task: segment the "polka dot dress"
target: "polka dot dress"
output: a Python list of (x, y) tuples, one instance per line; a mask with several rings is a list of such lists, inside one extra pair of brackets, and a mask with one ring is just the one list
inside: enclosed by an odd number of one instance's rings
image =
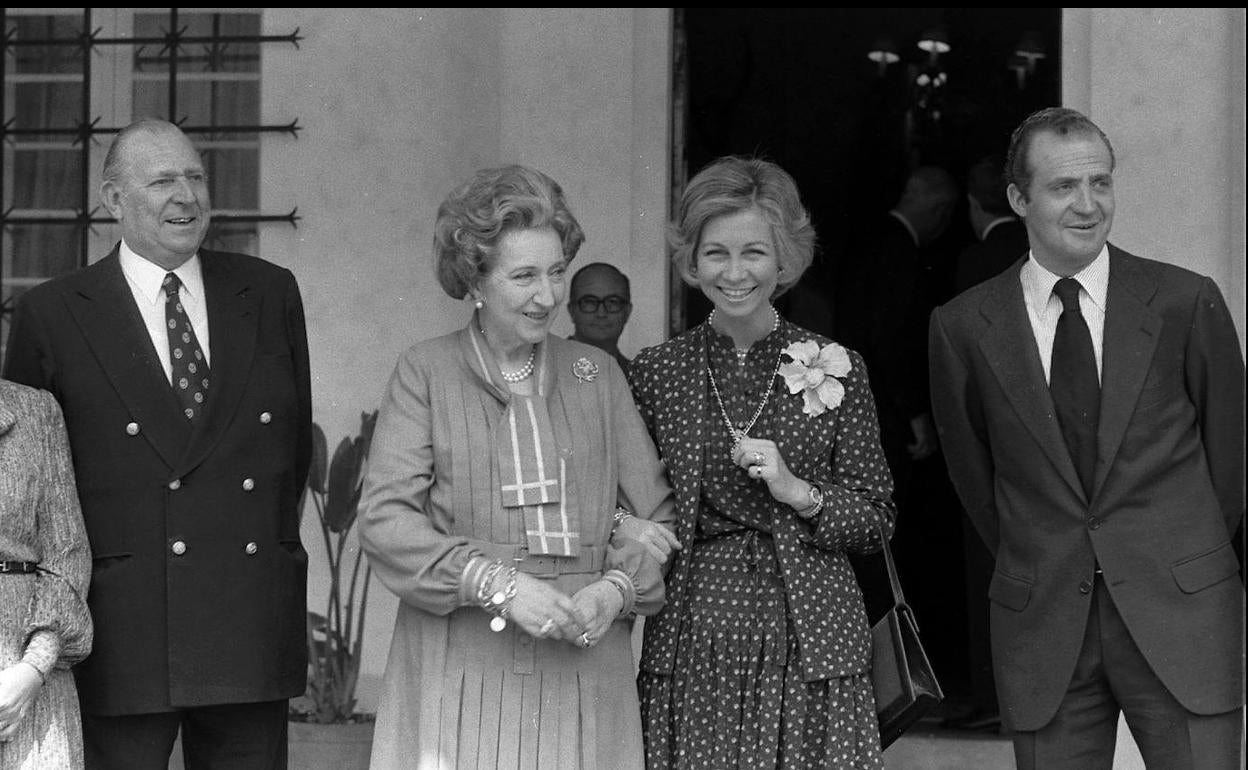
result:
[[(865, 672), (804, 682), (798, 640), (775, 538), (775, 504), (764, 482), (753, 480), (730, 460), (732, 439), (713, 395), (699, 414), (705, 427), (700, 499), (692, 548), (687, 548), (688, 586), (681, 607), (674, 665), (670, 676), (642, 672), (639, 679), (648, 768), (882, 768), (870, 678)], [(778, 439), (777, 402), (791, 396), (775, 372), (777, 357), (790, 340), (779, 330), (753, 346), (743, 364), (738, 364), (731, 339), (708, 328), (706, 352), (728, 415), (738, 427), (748, 421), (769, 389), (771, 394), (750, 433), (752, 437)], [(862, 601), (856, 583), (829, 590)]]

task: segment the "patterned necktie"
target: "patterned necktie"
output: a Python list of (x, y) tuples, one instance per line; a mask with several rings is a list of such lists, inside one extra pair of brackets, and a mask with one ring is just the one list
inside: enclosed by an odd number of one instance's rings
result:
[(172, 377), (171, 384), (187, 418), (192, 421), (203, 413), (209, 384), (209, 368), (190, 321), (180, 300), (179, 291), (182, 284), (176, 275), (170, 271), (161, 282), (166, 294), (166, 323), (168, 334)]
[(1063, 309), (1056, 326), (1050, 368), (1050, 388), (1062, 432), (1086, 494), (1091, 499), (1096, 460), (1096, 434), (1099, 421), (1100, 388), (1091, 336), (1079, 305), (1080, 284), (1073, 278), (1062, 278), (1055, 284), (1054, 292), (1062, 302)]

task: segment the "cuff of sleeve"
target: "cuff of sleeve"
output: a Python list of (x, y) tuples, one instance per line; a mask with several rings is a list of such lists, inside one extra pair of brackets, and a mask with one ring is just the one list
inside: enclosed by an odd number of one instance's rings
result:
[(477, 589), (485, 570), (490, 563), (488, 559), (482, 556), (475, 556), (470, 558), (461, 575), (459, 587), (459, 597), (461, 605), (477, 605)]
[(620, 591), (624, 601), (618, 617), (626, 617), (632, 613), (636, 603), (637, 591), (630, 577), (621, 570), (613, 569), (604, 573), (603, 579), (615, 585)]
[(41, 678), (45, 680), (54, 667), (59, 656), (60, 650), (60, 640), (56, 633), (47, 629), (41, 629), (31, 635), (22, 658), (22, 662), (29, 664), (40, 674)]

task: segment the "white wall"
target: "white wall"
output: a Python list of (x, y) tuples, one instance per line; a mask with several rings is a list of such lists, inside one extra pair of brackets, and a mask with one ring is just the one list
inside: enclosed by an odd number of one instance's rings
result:
[(1245, 340), (1245, 8), (1100, 8), (1096, 9), (1063, 9), (1063, 103), (1085, 113), (1108, 134), (1116, 153), (1115, 189), (1117, 207), (1111, 241), (1133, 253), (1182, 265), (1215, 278), (1226, 297), (1239, 331), (1241, 349)]
[[(576, 263), (600, 260), (614, 263), (634, 278), (634, 312), (621, 346), (629, 353), (663, 339), (665, 290), (636, 290), (639, 284), (666, 280), (662, 227), (666, 215), (670, 14), (668, 9), (264, 9), (265, 34), (285, 34), (300, 28), (300, 46), (266, 45), (263, 62), (262, 119), (270, 124), (299, 120), (299, 137), (267, 136), (262, 149), (262, 209), (282, 213), (298, 205), (299, 227), (262, 227), (261, 255), (293, 270), (299, 279), (307, 313), (313, 377), (314, 416), (333, 445), (358, 427), (360, 411), (375, 409), (398, 354), (413, 342), (461, 327), (469, 317), (468, 307), (445, 296), (435, 281), (430, 256), (431, 230), (437, 205), (452, 187), (482, 167), (517, 161), (541, 169), (561, 183), (588, 237)], [(369, 607), (361, 706), (373, 709), (397, 602), (380, 584), (374, 582)], [(309, 602), (312, 609), (323, 608), (328, 584), (319, 533), (309, 519), (302, 534), (310, 553)], [(564, 314), (554, 330), (566, 336), (572, 329)]]

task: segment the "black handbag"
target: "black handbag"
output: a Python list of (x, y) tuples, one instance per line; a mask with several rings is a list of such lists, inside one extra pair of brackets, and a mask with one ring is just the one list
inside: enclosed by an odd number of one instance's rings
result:
[(875, 696), (881, 746), (884, 750), (942, 700), (944, 696), (929, 660), (921, 645), (917, 625), (912, 611), (905, 600), (888, 543), (881, 529), (882, 550), (893, 595), (893, 606), (872, 627), (873, 657), (871, 675)]

